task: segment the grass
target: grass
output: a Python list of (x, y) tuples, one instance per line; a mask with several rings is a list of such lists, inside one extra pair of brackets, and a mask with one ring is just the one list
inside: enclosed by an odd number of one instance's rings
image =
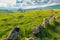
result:
[[(8, 34), (15, 26), (15, 25), (19, 25), (20, 27), (21, 32), (18, 39), (16, 40), (24, 40), (25, 37), (29, 37), (34, 35), (31, 33), (31, 29), (34, 27), (42, 24), (43, 18), (49, 18), (49, 17), (51, 14), (51, 10), (28, 10), (24, 12), (16, 11), (17, 10), (13, 11), (5, 11), (1, 10), (0, 13), (0, 40), (4, 40)], [(56, 18), (56, 22), (55, 22), (52, 24), (48, 24), (46, 29), (42, 30), (42, 31), (39, 38), (38, 36), (37, 39), (38, 40), (60, 40), (60, 32), (59, 34), (60, 30), (59, 31), (60, 27), (60, 10), (53, 10), (57, 13), (55, 14)], [(24, 17), (21, 17), (22, 16)], [(4, 20), (5, 20), (5, 21), (4, 22)]]

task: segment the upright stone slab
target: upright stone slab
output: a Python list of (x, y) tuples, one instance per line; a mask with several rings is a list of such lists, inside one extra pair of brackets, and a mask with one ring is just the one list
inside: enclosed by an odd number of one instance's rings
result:
[(19, 27), (16, 26), (13, 30), (12, 28), (12, 30), (7, 37), (6, 40), (16, 40), (19, 35), (20, 31)]
[(44, 18), (42, 24), (42, 25), (45, 29), (46, 27), (49, 22), (47, 18)]
[(42, 26), (38, 26), (33, 28), (32, 29), (32, 33), (35, 35), (33, 36), (37, 36), (36, 37), (40, 35), (40, 33), (42, 30)]
[(53, 23), (55, 21), (55, 17), (53, 13), (49, 18), (49, 23)]

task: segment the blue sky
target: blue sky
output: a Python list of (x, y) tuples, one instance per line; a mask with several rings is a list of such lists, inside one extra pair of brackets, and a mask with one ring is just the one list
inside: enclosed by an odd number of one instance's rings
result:
[[(60, 5), (60, 0), (0, 0), (0, 8), (19, 8), (26, 9), (37, 8), (40, 7), (38, 8), (44, 7), (56, 5)], [(18, 1), (21, 3), (16, 3)]]

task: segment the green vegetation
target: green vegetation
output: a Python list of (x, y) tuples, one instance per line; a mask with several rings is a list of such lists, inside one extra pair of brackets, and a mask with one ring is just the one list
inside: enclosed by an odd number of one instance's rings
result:
[[(15, 25), (19, 25), (20, 27), (21, 32), (18, 39), (16, 40), (24, 40), (24, 38), (29, 36), (33, 36), (31, 32), (31, 29), (34, 27), (42, 24), (43, 18), (49, 18), (49, 17), (51, 14), (51, 10), (28, 10), (24, 12), (16, 11), (17, 10), (13, 11), (5, 11), (1, 10), (0, 13), (0, 40), (4, 40), (8, 34), (15, 26)], [(37, 40), (60, 40), (60, 10), (53, 10), (57, 13), (55, 14), (56, 18), (56, 21), (52, 24), (47, 25), (47, 28), (42, 31), (40, 35), (42, 36), (38, 37), (37, 36)]]

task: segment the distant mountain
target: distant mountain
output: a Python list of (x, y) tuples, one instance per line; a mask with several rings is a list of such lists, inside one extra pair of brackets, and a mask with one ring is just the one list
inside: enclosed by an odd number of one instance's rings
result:
[(49, 6), (45, 8), (56, 9), (60, 9), (60, 4), (59, 5)]

